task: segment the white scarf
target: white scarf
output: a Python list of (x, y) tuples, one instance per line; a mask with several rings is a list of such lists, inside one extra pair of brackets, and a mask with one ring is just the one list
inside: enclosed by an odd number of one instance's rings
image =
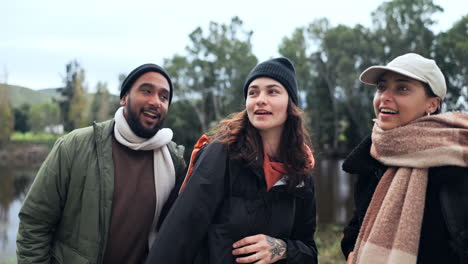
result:
[(115, 114), (115, 120), (114, 135), (117, 141), (123, 145), (133, 150), (153, 150), (154, 173), (154, 177), (156, 196), (156, 206), (150, 234), (148, 240), (149, 246), (150, 248), (156, 236), (156, 227), (160, 213), (172, 190), (175, 184), (175, 171), (171, 156), (169, 151), (167, 145), (172, 139), (174, 133), (168, 128), (161, 129), (151, 138), (147, 139), (139, 137), (131, 130), (123, 114), (124, 107), (120, 107)]

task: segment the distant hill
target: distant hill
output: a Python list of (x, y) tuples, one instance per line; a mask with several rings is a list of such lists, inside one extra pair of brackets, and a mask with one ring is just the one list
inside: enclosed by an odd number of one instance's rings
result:
[(36, 90), (42, 93), (45, 93), (50, 95), (54, 97), (59, 97), (61, 96), (59, 90), (61, 88), (46, 88), (48, 89), (44, 89)]
[(10, 101), (14, 107), (20, 106), (25, 103), (30, 105), (39, 104), (47, 102), (53, 102), (53, 98), (58, 98), (59, 94), (57, 91), (58, 88), (39, 90), (33, 90), (29, 88), (19, 86), (11, 85), (0, 84), (0, 86), (4, 87), (6, 86), (9, 96)]
[[(11, 85), (0, 84), (0, 86), (6, 87), (8, 91), (9, 95), (10, 101), (14, 107), (18, 107), (25, 103), (30, 105), (39, 104), (47, 102), (53, 102), (54, 99), (59, 99), (61, 96), (59, 90), (57, 90), (61, 88), (52, 88), (36, 90), (33, 90), (29, 88), (19, 86)], [(119, 100), (119, 96), (111, 94), (111, 103), (118, 105)], [(94, 97), (94, 93), (87, 93), (87, 101), (91, 103)]]

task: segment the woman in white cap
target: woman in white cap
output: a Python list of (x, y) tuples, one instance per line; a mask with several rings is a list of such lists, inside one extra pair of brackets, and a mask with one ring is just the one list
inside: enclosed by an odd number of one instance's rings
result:
[(371, 135), (363, 140), (349, 155), (343, 163), (343, 168), (346, 172), (358, 175), (354, 195), (355, 209), (353, 217), (344, 230), (344, 236), (341, 244), (343, 252), (349, 263), (468, 263), (468, 117), (456, 112), (440, 113), (441, 102), (446, 94), (446, 86), (444, 76), (434, 61), (413, 53), (409, 53), (398, 57), (385, 66), (373, 66), (365, 70), (360, 76), (360, 82), (377, 86), (373, 104), (376, 117)]

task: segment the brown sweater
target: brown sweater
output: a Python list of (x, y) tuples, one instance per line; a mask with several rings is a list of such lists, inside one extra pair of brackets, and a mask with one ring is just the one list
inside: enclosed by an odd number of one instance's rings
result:
[(113, 137), (112, 146), (112, 151), (114, 163), (115, 178), (111, 220), (108, 241), (104, 257), (104, 263), (114, 264), (123, 263), (142, 263), (148, 252), (148, 237), (153, 220), (156, 202), (153, 161), (153, 151), (138, 151), (132, 150), (119, 143)]

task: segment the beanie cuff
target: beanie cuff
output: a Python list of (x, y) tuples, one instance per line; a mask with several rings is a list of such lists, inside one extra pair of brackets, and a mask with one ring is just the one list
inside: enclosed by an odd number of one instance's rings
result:
[(131, 72), (129, 74), (124, 80), (121, 86), (120, 99), (122, 99), (128, 91), (129, 92), (132, 86), (139, 77), (148, 72), (155, 72), (159, 73), (164, 76), (167, 80), (169, 84), (170, 94), (169, 99), (169, 103), (170, 105), (172, 99), (173, 93), (173, 87), (171, 79), (168, 73), (161, 67), (155, 64), (148, 63), (150, 64), (144, 64), (136, 68)]
[(265, 77), (273, 79), (279, 82), (284, 86), (287, 91), (289, 96), (294, 103), (298, 106), (297, 88), (297, 84), (295, 70), (293, 65), (291, 61), (284, 57), (279, 57), (281, 58), (272, 59), (261, 63), (256, 66), (249, 74), (244, 84), (244, 98), (247, 98), (247, 93), (250, 83), (254, 80), (258, 78)]

